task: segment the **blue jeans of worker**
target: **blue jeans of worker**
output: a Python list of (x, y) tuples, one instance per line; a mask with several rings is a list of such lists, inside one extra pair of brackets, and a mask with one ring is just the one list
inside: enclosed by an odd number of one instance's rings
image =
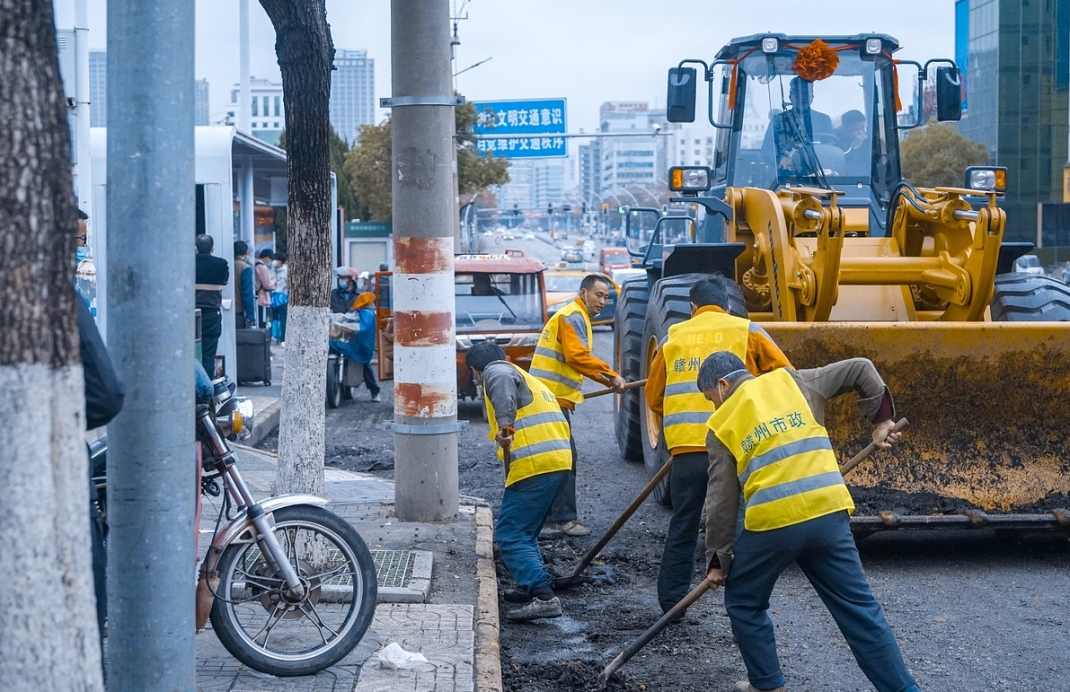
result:
[(574, 438), (571, 432), (571, 410), (562, 407), (562, 412), (569, 424), (570, 434), (570, 443), (572, 458), (572, 466), (571, 471), (567, 473), (565, 482), (549, 510), (547, 520), (551, 522), (562, 523), (576, 520), (578, 517), (576, 491), (576, 472), (578, 456)]
[(785, 684), (776, 651), (773, 625), (768, 615), (769, 597), (780, 574), (793, 562), (797, 563), (832, 615), (862, 670), (878, 692), (921, 692), (907, 669), (891, 629), (867, 582), (850, 529), (847, 512), (839, 512), (797, 524), (768, 531), (737, 530), (734, 554), (725, 588), (725, 607), (752, 685), (760, 690), (772, 689)]
[(658, 598), (663, 611), (667, 612), (687, 595), (695, 568), (698, 531), (706, 495), (709, 462), (707, 452), (688, 452), (674, 456), (669, 477), (669, 484), (673, 513), (668, 526), (657, 580)]
[(549, 508), (569, 475), (567, 471), (555, 471), (534, 476), (517, 482), (505, 488), (494, 534), (503, 561), (519, 587), (530, 592), (536, 589), (551, 587), (551, 581), (546, 571), (537, 540)]

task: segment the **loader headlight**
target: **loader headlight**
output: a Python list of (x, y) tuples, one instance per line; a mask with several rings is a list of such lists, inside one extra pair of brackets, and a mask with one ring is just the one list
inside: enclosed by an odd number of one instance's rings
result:
[(1007, 187), (1007, 167), (971, 166), (966, 169), (965, 176), (965, 187), (970, 189), (977, 190), (1005, 192)]
[(765, 37), (762, 39), (761, 46), (762, 52), (768, 54), (776, 53), (779, 47), (777, 38), (773, 37)]
[(688, 193), (694, 193), (706, 191), (710, 188), (712, 178), (711, 171), (708, 167), (690, 166), (670, 167), (669, 176), (669, 188), (674, 191)]
[(880, 38), (867, 38), (865, 44), (865, 53), (871, 55), (876, 55), (881, 53), (884, 44)]

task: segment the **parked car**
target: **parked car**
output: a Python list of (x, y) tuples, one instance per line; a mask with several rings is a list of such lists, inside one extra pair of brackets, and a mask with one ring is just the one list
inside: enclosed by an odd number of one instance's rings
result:
[(573, 246), (566, 246), (561, 249), (561, 261), (569, 263), (584, 263), (584, 258), (583, 253), (580, 248)]
[(1036, 255), (1024, 255), (1016, 260), (1014, 264), (1014, 269), (1016, 272), (1039, 275), (1044, 275), (1045, 273), (1039, 259)]

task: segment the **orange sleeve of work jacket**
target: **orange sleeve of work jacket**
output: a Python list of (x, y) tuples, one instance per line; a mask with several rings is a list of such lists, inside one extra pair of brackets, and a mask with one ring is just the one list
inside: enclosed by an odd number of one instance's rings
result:
[(605, 384), (617, 374), (608, 364), (593, 355), (590, 347), (585, 344), (583, 339), (568, 322), (564, 322), (559, 325), (558, 335), (566, 362), (570, 366), (579, 374)]

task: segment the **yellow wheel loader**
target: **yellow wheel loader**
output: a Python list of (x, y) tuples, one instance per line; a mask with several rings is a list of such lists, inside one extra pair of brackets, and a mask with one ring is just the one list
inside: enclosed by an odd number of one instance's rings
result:
[[(1027, 243), (1003, 243), (1005, 216), (998, 203), (1007, 182), (1005, 168), (968, 168), (962, 188), (921, 189), (901, 180), (898, 132), (924, 124), (901, 111), (898, 79), (916, 76), (916, 103), (932, 103), (938, 120), (957, 120), (961, 101), (957, 68), (947, 59), (920, 63), (892, 58), (899, 44), (887, 35), (820, 37), (765, 34), (732, 40), (711, 63), (687, 59), (669, 71), (668, 120), (694, 121), (698, 77), (710, 83), (709, 120), (715, 129), (714, 165), (671, 168), (668, 187), (681, 194), (673, 202), (695, 204), (695, 221), (649, 209), (625, 210), (631, 253), (641, 258), (648, 275), (627, 281), (621, 289), (615, 326), (617, 365), (625, 379), (642, 379), (669, 325), (689, 317), (688, 288), (714, 271), (735, 279), (740, 289), (731, 310), (759, 322), (800, 370), (859, 355), (871, 359), (887, 381), (899, 413), (911, 421), (899, 445), (857, 467), (849, 482), (857, 506), (851, 525), (858, 534), (901, 528), (981, 528), (1070, 531), (1070, 405), (1070, 289), (1048, 277), (1013, 273), (1013, 261), (1033, 247)], [(617, 397), (617, 436), (624, 458), (645, 462), (653, 473), (668, 459), (658, 422), (638, 390)], [(849, 454), (867, 443), (869, 433), (848, 396), (829, 403), (826, 425), (837, 449)], [(669, 502), (666, 484), (656, 495)]]

